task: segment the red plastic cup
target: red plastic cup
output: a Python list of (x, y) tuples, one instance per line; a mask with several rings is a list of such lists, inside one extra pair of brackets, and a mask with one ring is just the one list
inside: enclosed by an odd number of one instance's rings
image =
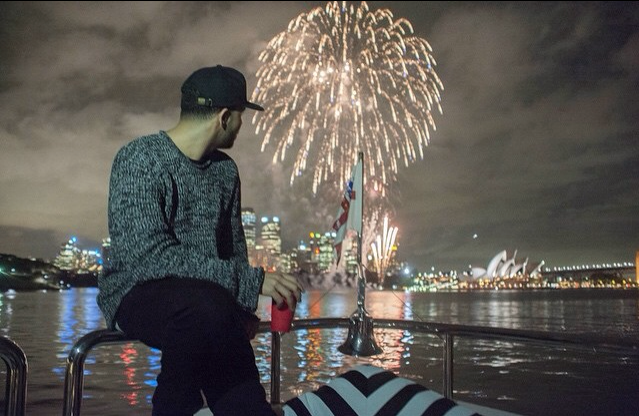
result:
[(271, 310), (271, 330), (279, 332), (289, 332), (293, 318), (293, 310), (290, 309), (285, 300), (279, 308), (273, 299)]

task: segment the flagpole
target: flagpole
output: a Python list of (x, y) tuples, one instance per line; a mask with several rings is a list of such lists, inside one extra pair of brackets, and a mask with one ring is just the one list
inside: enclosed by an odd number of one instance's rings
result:
[(361, 177), (361, 195), (357, 195), (356, 197), (361, 199), (361, 211), (359, 216), (360, 220), (360, 226), (357, 235), (358, 249), (357, 253), (358, 275), (358, 300), (357, 302), (359, 315), (363, 315), (365, 312), (365, 298), (366, 280), (362, 257), (363, 247), (363, 230), (364, 232), (363, 223), (364, 201), (364, 182), (365, 174), (363, 156), (363, 152), (358, 152), (358, 163), (361, 163), (362, 174)]
[(341, 353), (357, 356), (369, 356), (378, 354), (382, 352), (375, 339), (373, 331), (373, 319), (367, 312), (365, 308), (365, 297), (366, 283), (365, 270), (362, 259), (363, 247), (362, 248), (363, 236), (363, 202), (365, 193), (363, 185), (364, 181), (364, 173), (363, 152), (358, 152), (358, 165), (361, 164), (361, 174), (358, 179), (362, 182), (353, 188), (360, 191), (355, 197), (361, 210), (359, 213), (359, 229), (357, 235), (358, 246), (357, 255), (358, 292), (357, 309), (351, 316), (349, 322), (349, 332), (346, 341), (338, 349)]

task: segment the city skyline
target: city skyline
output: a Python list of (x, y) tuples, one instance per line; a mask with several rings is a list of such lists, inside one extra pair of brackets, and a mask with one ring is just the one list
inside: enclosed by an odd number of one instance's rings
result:
[[(431, 43), (442, 84), (442, 116), (421, 161), (400, 168), (391, 222), (399, 228), (400, 256), (417, 268), (466, 269), (469, 264), (481, 266), (498, 251), (519, 249), (533, 259), (559, 265), (632, 261), (639, 246), (639, 119), (639, 103), (635, 96), (639, 65), (639, 6), (633, 3), (518, 3), (368, 2), (370, 9), (389, 8), (396, 18), (408, 18), (416, 34)], [(273, 36), (286, 29), (289, 21), (323, 2), (252, 3), (236, 2), (194, 4), (148, 2), (111, 5), (96, 3), (7, 3), (0, 6), (2, 70), (0, 90), (0, 252), (27, 257), (53, 258), (70, 233), (97, 245), (108, 234), (106, 210), (109, 172), (115, 152), (134, 137), (174, 126), (179, 112), (179, 86), (194, 69), (219, 63), (236, 67), (246, 73), (249, 90), (255, 87), (259, 53)], [(243, 206), (252, 207), (261, 215), (278, 215), (282, 222), (282, 241), (289, 247), (308, 230), (330, 231), (342, 195), (314, 197), (304, 176), (289, 186), (290, 164), (271, 164), (272, 151), (260, 152), (260, 141), (248, 111), (235, 147), (227, 152), (235, 159), (241, 172)]]
[[(486, 259), (486, 268), (491, 269), (491, 265), (497, 258), (512, 255), (512, 261), (519, 260), (528, 263), (542, 271), (552, 272), (557, 271), (572, 271), (606, 269), (621, 267), (634, 267), (638, 265), (639, 251), (637, 251), (635, 261), (614, 261), (610, 263), (564, 264), (549, 265), (539, 262), (517, 253), (504, 250), (491, 259)], [(39, 258), (54, 265), (60, 256), (70, 249), (68, 245), (72, 245), (82, 252), (90, 254), (104, 252), (110, 244), (110, 238), (106, 237), (102, 239), (100, 246), (88, 246), (73, 235), (69, 235), (68, 240), (60, 244), (60, 248), (53, 258)], [(263, 227), (255, 227), (252, 232), (253, 236), (250, 236), (251, 232), (247, 232), (247, 224), (243, 216), (249, 212), (255, 217), (255, 211), (250, 207), (242, 207), (243, 222), (247, 244), (249, 260), (256, 259), (251, 257), (255, 252), (255, 248), (259, 247), (264, 251), (263, 240)], [(281, 255), (289, 255), (294, 251), (299, 249), (306, 250), (312, 246), (315, 239), (317, 245), (324, 235), (332, 241), (335, 236), (335, 232), (316, 233), (311, 230), (304, 238), (299, 238), (293, 246), (282, 248)], [(472, 275), (476, 273), (474, 266), (472, 270), (436, 268), (432, 266), (426, 267), (413, 267), (410, 262), (400, 261), (409, 268), (408, 270), (411, 275), (437, 273), (446, 275), (452, 272), (461, 274), (466, 273)], [(378, 267), (375, 263), (375, 255), (372, 251), (368, 254), (369, 260), (368, 268), (376, 269)], [(266, 223), (271, 223), (264, 215), (260, 221), (262, 226)], [(393, 261), (398, 257), (394, 252)], [(393, 251), (397, 251), (398, 246), (394, 246)], [(349, 234), (348, 239), (356, 237)], [(523, 267), (520, 263), (517, 267)], [(11, 253), (0, 253), (11, 255)], [(477, 262), (476, 266), (482, 264)]]

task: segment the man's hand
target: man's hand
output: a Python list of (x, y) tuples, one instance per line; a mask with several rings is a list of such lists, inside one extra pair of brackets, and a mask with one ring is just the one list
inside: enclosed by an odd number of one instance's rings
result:
[(301, 300), (301, 294), (304, 290), (300, 284), (294, 276), (289, 274), (279, 272), (275, 273), (266, 272), (260, 293), (261, 295), (271, 296), (278, 306), (281, 306), (285, 299), (290, 308), (294, 310), (296, 303)]

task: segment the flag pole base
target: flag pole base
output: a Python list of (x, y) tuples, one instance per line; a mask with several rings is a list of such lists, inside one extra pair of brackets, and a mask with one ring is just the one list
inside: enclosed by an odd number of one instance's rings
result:
[(344, 354), (354, 356), (361, 356), (365, 357), (379, 354), (384, 351), (378, 345), (373, 333), (373, 318), (363, 309), (352, 314), (350, 318), (349, 331), (347, 340), (337, 349)]

